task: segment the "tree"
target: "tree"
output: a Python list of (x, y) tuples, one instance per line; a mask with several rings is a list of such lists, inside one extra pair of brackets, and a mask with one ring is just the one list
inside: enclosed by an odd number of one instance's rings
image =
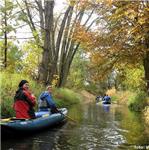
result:
[[(11, 39), (15, 40), (14, 39), (16, 38), (11, 37), (11, 33), (17, 32), (16, 31), (16, 29), (19, 24), (18, 23), (18, 22), (14, 20), (17, 18), (18, 14), (18, 12), (16, 8), (16, 4), (14, 4), (12, 0), (5, 0), (1, 3), (0, 8), (1, 23), (0, 28), (1, 29), (0, 36), (1, 36), (0, 39), (1, 39), (0, 44), (1, 58), (0, 58), (2, 63), (1, 66), (3, 68), (7, 69), (7, 66), (9, 71), (11, 69), (9, 68), (14, 68), (16, 67), (12, 65), (16, 63), (14, 61), (13, 64), (11, 64), (12, 60), (15, 60), (14, 56), (16, 55), (16, 59), (17, 61), (18, 57), (17, 56), (20, 56), (20, 51), (19, 53), (18, 51), (18, 47), (14, 44), (10, 41), (12, 41)], [(10, 51), (12, 50), (14, 53), (14, 54)], [(18, 54), (18, 55), (15, 54), (18, 52)], [(11, 70), (14, 71), (14, 69)]]
[(3, 58), (3, 64), (5, 69), (7, 66), (7, 59), (8, 43), (8, 33), (10, 33), (13, 29), (11, 24), (8, 24), (12, 18), (13, 15), (12, 14), (13, 8), (14, 6), (11, 0), (4, 0), (4, 1), (1, 6), (1, 18), (2, 22), (1, 27), (2, 33), (1, 33), (3, 37), (4, 35), (4, 45), (3, 47), (4, 51), (3, 56), (2, 60)]
[(22, 63), (22, 67), (21, 72), (23, 72), (23, 74), (29, 74), (31, 75), (33, 79), (37, 79), (38, 77), (38, 65), (40, 60), (40, 56), (42, 51), (42, 49), (37, 46), (34, 40), (33, 41), (31, 40), (30, 42), (26, 42), (22, 47), (23, 47), (21, 50), (21, 51), (23, 54)]
[[(148, 25), (149, 19), (149, 1), (113, 1), (110, 5), (103, 7), (102, 12), (100, 9), (99, 11), (103, 18), (105, 23), (102, 31), (91, 32), (89, 33), (93, 38), (89, 41), (83, 41), (86, 46), (87, 51), (91, 50), (90, 51), (90, 56), (92, 64), (91, 67), (94, 71), (95, 78), (100, 79), (104, 73), (106, 76), (111, 70), (120, 66), (124, 68), (128, 64), (138, 65), (139, 64), (143, 64), (145, 73), (145, 78), (147, 85), (147, 89), (149, 89), (149, 33), (149, 23)], [(94, 46), (89, 44), (94, 42)], [(99, 73), (101, 74), (100, 78), (99, 77)]]
[(145, 73), (145, 78), (147, 85), (147, 89), (149, 89), (149, 8), (149, 2), (147, 1), (139, 1), (135, 2), (119, 2), (115, 3), (115, 1), (113, 4), (115, 7), (112, 14), (109, 19), (110, 22), (113, 27), (109, 27), (112, 29), (111, 36), (112, 38), (115, 33), (113, 44), (115, 46), (117, 46), (117, 50), (119, 54), (119, 60), (124, 61), (131, 63), (136, 64), (140, 63), (143, 64)]
[[(22, 15), (27, 17), (23, 17), (24, 21), (28, 23), (33, 34), (35, 40), (39, 47), (41, 47), (43, 50), (40, 66), (39, 64), (39, 80), (46, 84), (51, 82), (55, 74), (59, 75), (59, 82), (58, 86), (62, 86), (65, 85), (66, 81), (72, 61), (76, 52), (77, 51), (80, 44), (79, 42), (78, 42), (73, 38), (76, 31), (81, 26), (81, 22), (83, 26), (87, 26), (87, 30), (92, 26), (95, 21), (95, 20), (89, 23), (89, 21), (95, 10), (95, 8), (90, 9), (90, 3), (86, 0), (85, 3), (81, 1), (69, 1), (67, 8), (64, 14), (57, 18), (56, 17), (53, 12), (54, 6), (54, 0), (48, 1), (34, 0), (36, 1), (23, 0), (23, 4), (18, 3), (22, 11)], [(87, 15), (87, 18), (83, 24), (82, 21), (84, 14)], [(38, 17), (34, 17), (32, 16), (37, 13), (38, 13)], [(59, 17), (61, 20), (60, 26), (57, 22), (60, 22)], [(39, 22), (40, 23), (35, 23), (35, 22)]]
[(68, 78), (68, 82), (67, 82), (66, 86), (76, 88), (84, 88), (85, 86), (85, 84), (88, 80), (88, 70), (87, 68), (89, 61), (82, 49), (79, 49), (76, 54), (73, 61), (71, 66), (70, 71)]

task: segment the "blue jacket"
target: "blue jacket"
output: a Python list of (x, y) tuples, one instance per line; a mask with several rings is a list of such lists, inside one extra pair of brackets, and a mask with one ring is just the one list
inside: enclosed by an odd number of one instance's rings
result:
[(104, 96), (103, 100), (106, 102), (110, 102), (111, 101), (111, 97), (109, 96)]
[(51, 94), (49, 92), (45, 91), (44, 93), (43, 91), (39, 97), (39, 102), (38, 100), (39, 104), (39, 108), (42, 109), (43, 107), (45, 111), (47, 109), (48, 111), (48, 108), (56, 108), (56, 105), (53, 99)]

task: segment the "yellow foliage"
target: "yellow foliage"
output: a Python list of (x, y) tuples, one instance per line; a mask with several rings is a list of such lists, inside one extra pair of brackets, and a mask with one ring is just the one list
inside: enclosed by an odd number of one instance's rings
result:
[(52, 84), (53, 87), (57, 86), (59, 78), (59, 76), (55, 74), (53, 77)]
[(115, 93), (116, 95), (116, 90), (117, 89), (113, 88), (109, 90), (107, 90), (106, 94), (108, 94), (110, 96), (114, 95)]
[(144, 111), (144, 115), (145, 121), (148, 125), (149, 127), (149, 106), (146, 106), (145, 110)]
[(24, 54), (24, 58), (23, 58), (22, 62), (24, 69), (23, 67), (23, 72), (26, 74), (31, 74), (32, 76), (36, 76), (37, 74), (38, 67), (41, 57), (40, 59), (41, 55), (42, 49), (38, 47), (35, 43), (31, 42), (23, 45), (23, 49), (22, 50)]

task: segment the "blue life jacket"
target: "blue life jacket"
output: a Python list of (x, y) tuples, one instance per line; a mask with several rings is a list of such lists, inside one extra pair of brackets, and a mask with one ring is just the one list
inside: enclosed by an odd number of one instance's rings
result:
[(39, 109), (41, 110), (41, 109), (45, 111), (50, 109), (47, 108), (55, 108), (56, 106), (56, 105), (53, 99), (51, 94), (48, 92), (46, 91), (40, 94), (42, 95), (39, 96), (38, 105)]
[(103, 100), (106, 102), (110, 102), (111, 100), (110, 96), (104, 96)]

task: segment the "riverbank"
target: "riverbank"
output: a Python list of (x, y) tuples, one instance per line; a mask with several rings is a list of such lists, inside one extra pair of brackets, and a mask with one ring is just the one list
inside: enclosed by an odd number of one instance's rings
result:
[(126, 105), (130, 110), (139, 112), (143, 114), (144, 118), (145, 121), (148, 126), (149, 126), (149, 97), (147, 97), (147, 95), (143, 92), (139, 92), (137, 93), (129, 91), (117, 91), (114, 89), (110, 90), (108, 90), (107, 93), (109, 95), (112, 97), (112, 102), (120, 105)]
[[(13, 74), (5, 73), (5, 72), (0, 74), (1, 84), (0, 82), (1, 90), (0, 96), (1, 100), (0, 102), (1, 116), (3, 118), (11, 117), (15, 116), (15, 113), (13, 109), (14, 100), (14, 96), (16, 91), (18, 87), (19, 82), (23, 79), (29, 81), (30, 87), (30, 89), (35, 96), (36, 98), (36, 105), (35, 109), (37, 112), (38, 108), (38, 98), (41, 93), (41, 92), (45, 91), (45, 87), (41, 84), (32, 79), (28, 76), (21, 74)], [(53, 88), (53, 97), (58, 107), (71, 107), (72, 105), (80, 103), (82, 99), (81, 95), (80, 95), (72, 90), (65, 88)]]
[(85, 104), (93, 102), (95, 102), (95, 95), (92, 94), (87, 91), (83, 90), (80, 92), (80, 94), (83, 98), (81, 102)]
[(117, 149), (121, 150), (126, 149), (133, 149), (137, 146), (146, 145), (149, 141), (149, 136), (148, 129), (144, 127), (144, 122), (141, 118), (141, 116), (136, 113), (130, 112), (126, 106), (115, 105), (115, 107), (111, 106), (109, 113), (100, 105), (99, 106), (88, 103), (87, 105), (74, 105), (69, 111), (69, 115), (72, 119), (77, 120), (78, 124), (71, 121), (67, 122), (64, 126), (56, 127), (34, 135), (24, 139), (18, 138), (20, 139), (13, 139), (5, 141), (2, 141), (2, 149), (22, 149), (22, 147), (25, 149), (34, 150), (35, 148), (40, 150), (49, 148), (52, 149), (58, 149), (62, 150), (71, 149), (73, 150), (82, 149), (86, 150), (91, 149), (99, 150), (106, 149)]
[[(18, 83), (23, 79), (26, 79), (28, 82), (29, 80), (30, 88), (35, 96), (36, 98), (36, 104), (35, 111), (38, 111), (38, 98), (41, 93), (41, 92), (45, 91), (45, 87), (41, 84), (38, 83), (29, 77), (21, 74), (13, 74), (1, 73), (0, 77), (1, 79), (1, 104), (0, 102), (1, 116), (3, 118), (11, 117), (15, 116), (15, 113), (13, 109), (14, 100), (14, 96), (16, 91), (18, 87)], [(77, 91), (66, 88), (53, 88), (53, 97), (56, 103), (59, 108), (64, 107), (69, 108), (76, 104), (83, 103), (87, 103), (92, 102), (95, 100), (95, 96), (84, 90), (83, 90), (79, 93), (77, 89)]]

